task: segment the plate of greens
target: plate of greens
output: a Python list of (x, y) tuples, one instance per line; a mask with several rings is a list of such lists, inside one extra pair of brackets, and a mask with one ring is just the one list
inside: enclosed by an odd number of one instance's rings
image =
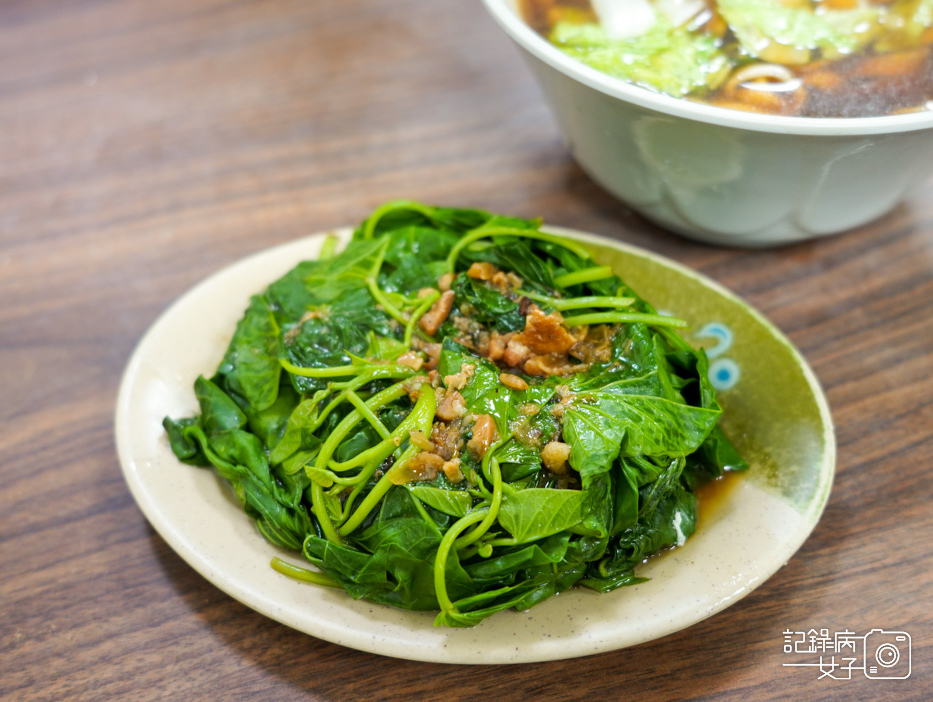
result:
[(452, 663), (516, 663), (568, 658), (634, 645), (678, 631), (720, 611), (760, 585), (794, 554), (818, 522), (830, 493), (835, 464), (835, 440), (828, 404), (811, 369), (790, 342), (757, 312), (710, 279), (654, 254), (597, 236), (476, 210), (437, 207), (405, 201), (384, 204), (359, 226), (315, 235), (257, 253), (211, 276), (170, 306), (143, 337), (125, 370), (116, 411), (117, 448), (125, 478), (144, 515), (172, 548), (209, 581), (254, 610), (313, 636), (361, 650), (408, 659)]

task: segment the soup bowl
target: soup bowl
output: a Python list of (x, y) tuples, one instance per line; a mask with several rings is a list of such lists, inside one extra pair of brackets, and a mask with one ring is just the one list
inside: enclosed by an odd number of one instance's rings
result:
[(933, 111), (868, 118), (820, 118), (779, 116), (732, 110), (659, 94), (609, 76), (571, 58), (529, 27), (518, 13), (516, 0), (483, 0), (491, 16), (522, 50), (575, 160), (591, 178), (648, 219), (687, 237), (717, 244), (754, 247), (777, 245), (838, 233), (864, 224), (884, 215), (933, 172)]

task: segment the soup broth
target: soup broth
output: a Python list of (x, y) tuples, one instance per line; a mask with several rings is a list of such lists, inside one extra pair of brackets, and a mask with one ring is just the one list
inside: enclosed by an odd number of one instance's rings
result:
[(933, 109), (933, 0), (522, 0), (521, 7), (525, 21), (565, 53), (607, 74), (657, 92), (722, 107), (770, 114), (812, 117), (870, 117)]

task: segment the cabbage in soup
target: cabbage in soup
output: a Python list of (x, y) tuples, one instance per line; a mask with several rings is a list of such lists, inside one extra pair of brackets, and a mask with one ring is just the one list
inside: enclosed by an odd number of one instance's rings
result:
[(867, 117), (933, 109), (933, 0), (522, 0), (523, 15), (528, 24), (567, 54), (609, 75), (658, 92), (728, 108), (773, 114), (813, 117)]

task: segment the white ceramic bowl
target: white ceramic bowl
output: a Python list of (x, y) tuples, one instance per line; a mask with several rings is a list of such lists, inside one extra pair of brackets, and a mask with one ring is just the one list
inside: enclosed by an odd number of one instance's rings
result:
[(915, 186), (922, 184), (933, 170), (933, 111), (875, 118), (827, 119), (773, 116), (724, 109), (665, 96), (617, 80), (567, 56), (527, 26), (516, 12), (516, 0), (483, 0), (488, 11), (524, 53), (576, 161), (596, 181), (646, 217), (675, 232), (712, 243), (746, 246), (776, 245), (836, 233), (864, 224), (888, 212)]

